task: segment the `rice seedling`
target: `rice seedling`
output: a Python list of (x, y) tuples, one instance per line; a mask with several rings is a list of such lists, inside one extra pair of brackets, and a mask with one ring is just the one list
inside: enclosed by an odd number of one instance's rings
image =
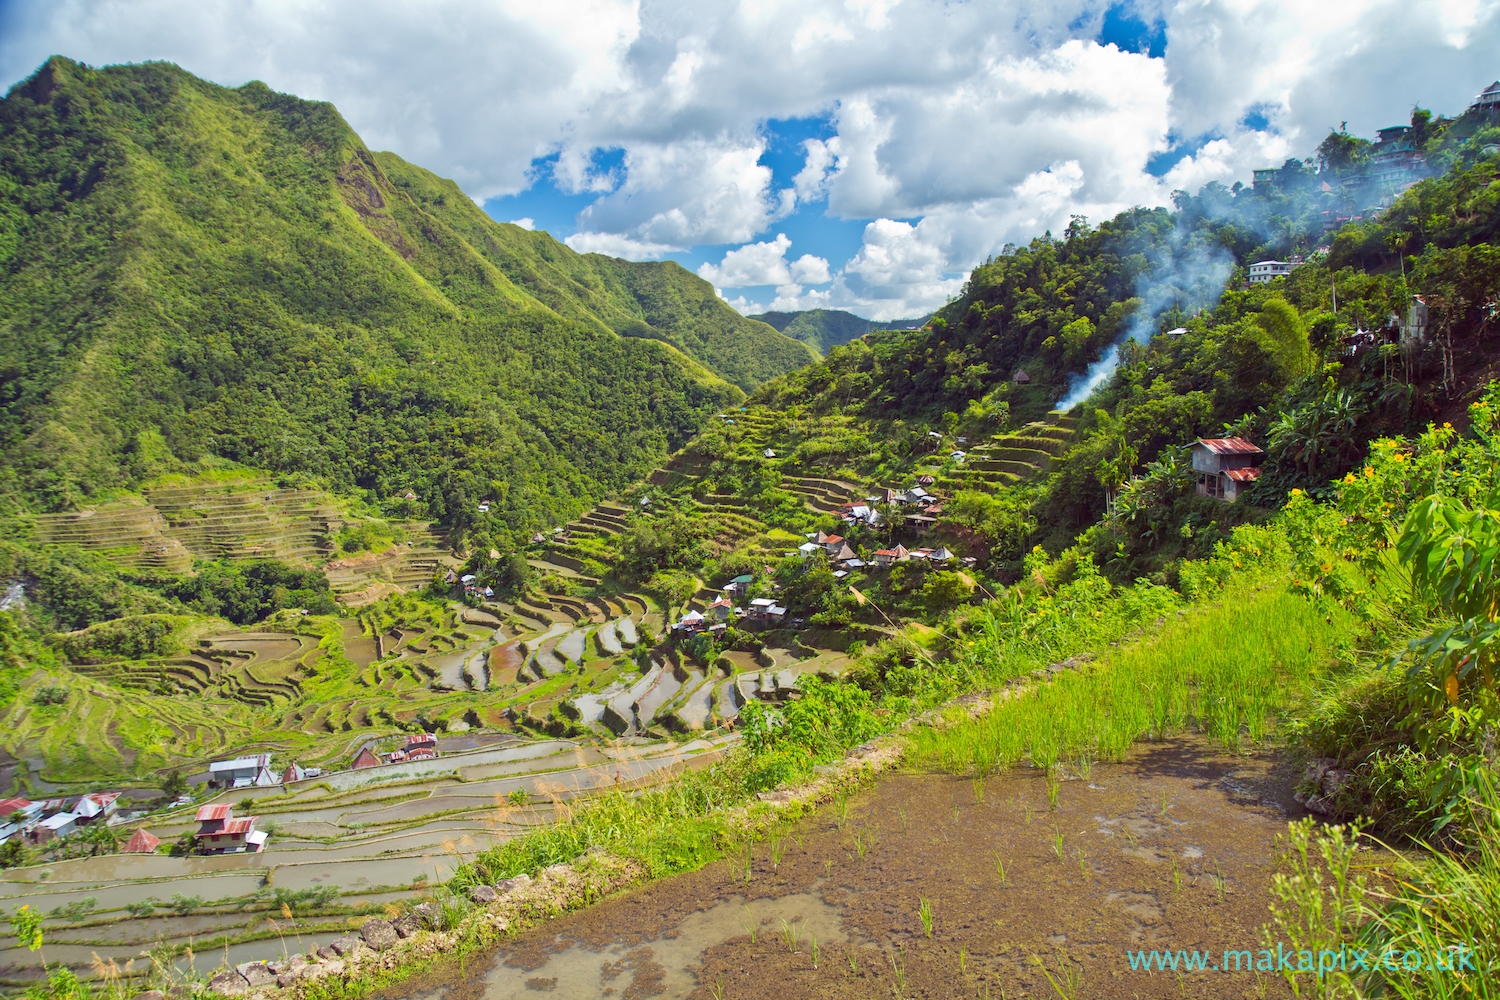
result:
[(818, 967), (820, 951), (819, 944), (815, 933), (810, 933), (809, 952), (813, 968), (816, 970)]
[(842, 829), (848, 817), (848, 800), (846, 795), (840, 795), (834, 801), (834, 816), (836, 828)]
[(898, 946), (899, 957), (895, 954), (888, 954), (895, 980), (894, 989), (897, 1000), (904, 1000), (906, 985), (906, 973), (904, 959), (904, 948)]
[(973, 789), (974, 804), (979, 805), (983, 804), (985, 791), (983, 777), (974, 777), (971, 781), (972, 791)]
[(1079, 755), (1076, 764), (1080, 778), (1086, 781), (1090, 779), (1093, 760), (1091, 753), (1086, 751)]
[(831, 869), (834, 862), (830, 859), (825, 859), (825, 878), (831, 876)]
[(1024, 812), (1026, 825), (1031, 825), (1034, 815), (1032, 807), (1028, 804), (1026, 804)]
[(926, 897), (919, 897), (919, 916), (925, 937), (932, 938), (934, 919), (934, 910), (930, 899)]
[(1172, 867), (1174, 887), (1174, 891), (1180, 892), (1182, 887), (1182, 880), (1181, 871), (1175, 853), (1172, 857)]
[(789, 923), (786, 919), (781, 919), (781, 937), (789, 952), (796, 953), (799, 947), (803, 929), (796, 922)]
[(1060, 781), (1054, 769), (1050, 767), (1045, 774), (1046, 792), (1049, 809), (1053, 811), (1057, 810), (1060, 794)]
[(768, 845), (770, 858), (773, 869), (779, 870), (779, 866), (785, 855), (787, 848), (786, 838), (774, 833), (768, 839)]
[(870, 846), (870, 842), (866, 835), (856, 832), (853, 836), (853, 845), (857, 856), (860, 860), (864, 859)]
[(851, 973), (858, 975), (858, 960), (856, 951), (852, 948), (846, 950), (846, 957)]
[(968, 956), (967, 945), (962, 945), (959, 951), (959, 966), (961, 975), (967, 974)]
[(1222, 902), (1225, 898), (1227, 891), (1227, 881), (1217, 861), (1214, 860), (1215, 870), (1212, 877), (1216, 892)]
[(1065, 835), (1059, 831), (1055, 831), (1052, 841), (1053, 850), (1057, 858), (1061, 861), (1064, 855), (1064, 851)]
[(1081, 848), (1077, 852), (1077, 860), (1079, 868), (1081, 874), (1086, 878), (1091, 874), (1091, 870), (1089, 866), (1086, 853)]
[(1160, 805), (1159, 818), (1165, 819), (1170, 804), (1168, 791), (1163, 790), (1160, 796)]
[(748, 923), (742, 923), (742, 927), (746, 930), (752, 945), (756, 944), (758, 933), (758, 924)]
[(898, 808), (898, 816), (901, 827), (904, 832), (908, 829), (908, 815), (907, 811), (904, 807)]
[(960, 810), (956, 801), (952, 803), (952, 818), (954, 823), (957, 824), (960, 820)]
[(994, 856), (994, 863), (1001, 887), (1005, 887), (1007, 876), (1004, 861), (997, 852)]
[(714, 1000), (724, 1000), (725, 995), (725, 984), (723, 975), (721, 974), (717, 981), (710, 987), (711, 994)]
[(1059, 956), (1057, 964), (1057, 975), (1053, 974), (1044, 961), (1033, 954), (1032, 961), (1042, 973), (1060, 1000), (1077, 1000), (1081, 983), (1081, 976), (1078, 970), (1069, 965)]

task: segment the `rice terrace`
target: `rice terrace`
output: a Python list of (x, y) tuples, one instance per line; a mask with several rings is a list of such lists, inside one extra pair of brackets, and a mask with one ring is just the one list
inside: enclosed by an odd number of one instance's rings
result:
[[(1500, 996), (1500, 569), (1500, 82), (1500, 14), (1420, 4), (1329, 11), (1044, 4), (1022, 17), (983, 5), (481, 4), (460, 0), (347, 14), (338, 4), (199, 9), (21, 1), (0, 14), (0, 432), (0, 995), (31, 1000), (523, 1000), (527, 998), (1483, 998)], [(1394, 32), (1410, 49), (1394, 60), (1372, 38)], [(1232, 63), (1249, 74), (1227, 89), (1209, 70)]]

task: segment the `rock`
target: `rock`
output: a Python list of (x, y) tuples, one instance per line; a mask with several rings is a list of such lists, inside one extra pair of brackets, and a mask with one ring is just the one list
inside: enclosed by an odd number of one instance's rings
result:
[(409, 914), (396, 918), (391, 925), (396, 934), (403, 939), (412, 937), (422, 926), (422, 922), (413, 914)]
[(254, 962), (240, 968), (240, 973), (251, 989), (275, 985), (277, 978), (265, 962)]
[(294, 954), (284, 963), (271, 963), (275, 965), (279, 964), (277, 985), (284, 988), (303, 978), (311, 967), (306, 957), (300, 954)]
[(361, 935), (365, 943), (377, 952), (383, 951), (397, 943), (399, 937), (389, 921), (381, 919), (373, 919), (364, 923), (361, 928)]
[(500, 881), (494, 887), (495, 891), (500, 894), (507, 894), (530, 885), (532, 880), (528, 875), (522, 874), (511, 878)]
[(244, 977), (235, 970), (227, 970), (214, 976), (209, 982), (208, 987), (210, 992), (225, 996), (239, 996), (248, 992), (249, 986)]
[(497, 893), (492, 887), (484, 885), (471, 887), (468, 894), (470, 900), (474, 903), (480, 905), (485, 905), (496, 902), (499, 898)]
[(165, 1000), (165, 994), (159, 990), (149, 990), (136, 995), (134, 1000)]
[(328, 946), (338, 958), (348, 958), (362, 942), (349, 934), (332, 940)]
[(330, 946), (325, 946), (317, 949), (316, 953), (320, 960), (327, 961), (338, 958), (338, 953)]
[(188, 1000), (196, 995), (201, 989), (201, 984), (197, 983), (187, 983), (172, 987), (167, 992), (167, 996), (168, 1000)]
[(431, 927), (435, 926), (437, 918), (437, 911), (433, 904), (428, 902), (423, 902), (411, 908), (409, 915), (417, 920), (422, 926)]

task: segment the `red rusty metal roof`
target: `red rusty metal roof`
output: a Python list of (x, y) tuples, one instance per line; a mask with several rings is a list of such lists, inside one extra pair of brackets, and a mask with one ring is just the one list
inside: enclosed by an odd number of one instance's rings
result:
[(1218, 439), (1200, 439), (1197, 444), (1202, 445), (1215, 454), (1224, 455), (1245, 455), (1264, 454), (1264, 449), (1241, 437)]
[(239, 817), (228, 820), (221, 833), (232, 835), (242, 835), (252, 830), (258, 817)]
[(232, 803), (219, 803), (202, 806), (198, 811), (196, 818), (198, 822), (224, 821), (229, 818), (233, 807)]
[(1224, 470), (1222, 474), (1233, 481), (1240, 482), (1249, 482), (1254, 481), (1259, 478), (1262, 470), (1257, 467), (1249, 467), (1245, 468)]

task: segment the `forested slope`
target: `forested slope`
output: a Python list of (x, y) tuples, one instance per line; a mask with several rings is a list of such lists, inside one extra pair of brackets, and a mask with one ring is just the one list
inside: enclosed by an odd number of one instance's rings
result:
[(565, 518), (591, 497), (639, 476), (757, 381), (812, 360), (805, 347), (715, 301), (711, 287), (673, 265), (638, 265), (573, 253), (545, 236), (490, 222), (454, 187), (393, 158), (372, 155), (331, 106), (274, 93), (257, 82), (227, 90), (163, 63), (93, 69), (56, 57), (0, 102), (0, 490), (9, 508), (62, 509), (110, 489), (217, 460), (314, 475), (335, 488), (361, 487), (382, 498), (415, 491), (426, 514), (463, 528), (488, 497), (503, 528), (518, 532)]

